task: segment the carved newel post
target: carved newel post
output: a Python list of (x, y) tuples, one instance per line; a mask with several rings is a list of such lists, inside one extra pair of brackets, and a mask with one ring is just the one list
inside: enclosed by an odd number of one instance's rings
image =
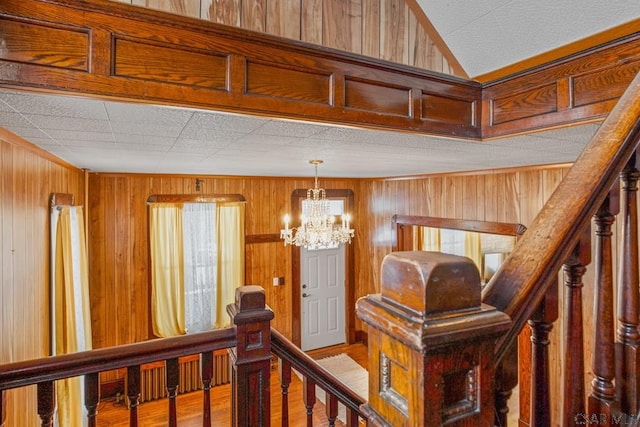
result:
[(440, 426), (446, 424), (460, 426), (492, 426), (494, 419), (494, 381), (495, 367), (492, 361), (494, 346), (498, 337), (510, 327), (511, 321), (507, 315), (481, 303), (481, 288), (478, 270), (469, 258), (435, 252), (395, 252), (386, 256), (382, 264), (381, 293), (364, 297), (357, 302), (357, 314), (368, 326), (369, 401), (362, 409), (368, 416), (370, 426)]
[(232, 427), (270, 427), (270, 377), (271, 345), (270, 322), (274, 316), (273, 312), (266, 306), (264, 290), (260, 286), (249, 285), (236, 288), (235, 303), (227, 306), (227, 311), (237, 329), (237, 347), (229, 350), (232, 363)]

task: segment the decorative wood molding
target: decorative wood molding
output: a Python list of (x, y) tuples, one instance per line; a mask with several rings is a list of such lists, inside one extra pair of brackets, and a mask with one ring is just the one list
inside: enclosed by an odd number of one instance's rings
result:
[(576, 123), (583, 123), (603, 119), (611, 110), (640, 69), (640, 32), (636, 34), (529, 71), (483, 86), (483, 113), (482, 134), (483, 138), (492, 138)]
[(61, 206), (72, 206), (75, 204), (74, 195), (67, 193), (52, 193), (50, 197), (50, 207)]
[[(5, 49), (0, 52), (0, 81), (13, 87), (72, 93), (108, 98), (282, 117), (472, 138), (480, 136), (480, 84), (471, 81), (397, 64), (240, 29), (104, 0), (78, 2), (67, 0), (6, 0), (0, 6), (0, 21)], [(448, 105), (453, 108), (445, 111), (440, 107)]]
[[(0, 82), (7, 87), (159, 104), (360, 126), (370, 128), (481, 140), (526, 133), (561, 126), (603, 120), (640, 68), (640, 30), (592, 48), (581, 45), (584, 50), (484, 85), (477, 82), (260, 33), (105, 0), (5, 0), (0, 5), (0, 20), (4, 47), (0, 52)], [(610, 33), (610, 37), (635, 30), (640, 24), (635, 21), (630, 26)], [(593, 42), (603, 40), (594, 36)]]
[(245, 244), (273, 243), (281, 242), (280, 234), (276, 233), (270, 234), (261, 234), (245, 235)]
[(245, 197), (240, 194), (164, 194), (153, 194), (148, 197), (147, 203), (204, 203), (246, 202)]

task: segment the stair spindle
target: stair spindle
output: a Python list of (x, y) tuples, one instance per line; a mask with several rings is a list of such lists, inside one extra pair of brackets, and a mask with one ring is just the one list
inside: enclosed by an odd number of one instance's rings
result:
[(551, 426), (550, 396), (549, 345), (549, 334), (553, 327), (553, 323), (558, 317), (558, 285), (556, 283), (550, 287), (535, 313), (528, 322), (531, 332), (531, 385), (530, 425), (540, 427)]
[(37, 384), (37, 410), (41, 420), (41, 427), (49, 427), (53, 426), (53, 417), (56, 403), (55, 396), (55, 385), (53, 381), (48, 381)]
[(201, 352), (201, 375), (203, 386), (203, 427), (211, 427), (211, 383), (213, 375), (213, 351)]
[(88, 427), (95, 427), (97, 424), (97, 409), (99, 402), (100, 395), (99, 392), (99, 373), (93, 373), (84, 375), (84, 402), (87, 412)]
[(289, 419), (288, 417), (289, 413), (288, 404), (288, 392), (289, 386), (291, 382), (291, 363), (279, 357), (278, 361), (279, 373), (279, 378), (281, 387), (282, 401), (282, 405), (281, 410), (282, 414), (281, 419), (281, 423), (282, 427), (288, 427), (289, 423)]
[(179, 365), (178, 358), (173, 358), (166, 360), (166, 368), (165, 368), (168, 397), (169, 411), (169, 427), (177, 427), (177, 417), (176, 398), (178, 393), (179, 379)]
[(571, 255), (563, 266), (563, 270), (565, 274), (565, 318), (564, 327), (565, 350), (564, 371), (564, 395), (563, 426), (574, 426), (576, 414), (585, 414), (584, 360), (583, 343), (582, 289), (583, 285), (582, 279), (586, 270), (586, 266), (591, 262), (590, 243), (590, 227), (587, 227)]
[(638, 171), (639, 156), (636, 151), (632, 156), (630, 160), (620, 175), (621, 185), (621, 247), (619, 253), (618, 299), (617, 306), (618, 324), (616, 341), (616, 383), (617, 393), (620, 397), (620, 405), (623, 412), (629, 414), (637, 414), (640, 409), (638, 398), (638, 370), (640, 337), (638, 333), (639, 298), (638, 259), (638, 243), (637, 182), (640, 175)]
[(329, 427), (335, 427), (335, 422), (337, 418), (338, 412), (338, 401), (336, 397), (328, 392), (324, 392), (326, 393), (325, 406), (325, 412), (327, 416)]
[(313, 427), (313, 408), (315, 404), (316, 400), (316, 387), (314, 382), (306, 377), (303, 377), (303, 401), (305, 405), (306, 409), (307, 417), (307, 427)]
[(0, 427), (5, 427), (6, 423), (6, 394), (3, 389), (2, 391), (0, 388)]
[(595, 277), (594, 308), (594, 349), (592, 361), (592, 366), (594, 377), (591, 382), (591, 391), (588, 397), (588, 413), (599, 417), (604, 414), (605, 419), (611, 419), (616, 405), (616, 400), (614, 383), (615, 371), (615, 346), (613, 300), (612, 244), (611, 240), (612, 232), (612, 226), (619, 211), (619, 186), (615, 185), (594, 217), (595, 229)]
[(138, 408), (140, 396), (140, 378), (141, 372), (140, 365), (136, 365), (127, 367), (127, 396), (129, 400), (129, 423), (130, 427), (138, 427)]

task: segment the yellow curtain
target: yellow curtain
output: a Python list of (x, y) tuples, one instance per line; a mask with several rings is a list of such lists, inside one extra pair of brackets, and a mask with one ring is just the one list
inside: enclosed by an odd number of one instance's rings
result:
[(241, 202), (217, 204), (216, 216), (217, 220), (218, 252), (218, 271), (216, 307), (216, 328), (224, 327), (229, 325), (229, 319), (226, 313), (226, 306), (234, 301), (236, 288), (244, 284), (245, 261), (245, 241), (244, 237), (245, 219), (245, 204)]
[(476, 265), (479, 271), (481, 278), (484, 276), (484, 266), (482, 250), (481, 245), (481, 234), (476, 232), (465, 232), (464, 249), (465, 256), (471, 259)]
[(421, 227), (421, 241), (422, 245), (420, 250), (427, 251), (433, 251), (438, 252), (441, 250), (440, 229), (431, 227)]
[(184, 281), (182, 214), (181, 204), (157, 203), (150, 206), (150, 238), (152, 282), (152, 324), (154, 335), (161, 337), (167, 337), (185, 334), (184, 295)]
[[(65, 206), (59, 209), (51, 218), (57, 218), (55, 236), (53, 275), (54, 341), (53, 354), (65, 354), (92, 349), (87, 255), (83, 219), (82, 208)], [(82, 376), (56, 382), (58, 423), (62, 426), (82, 426), (84, 417), (83, 387)]]

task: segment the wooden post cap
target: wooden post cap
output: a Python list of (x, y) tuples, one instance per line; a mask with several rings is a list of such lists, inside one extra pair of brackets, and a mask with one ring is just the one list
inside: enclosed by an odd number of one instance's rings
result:
[(474, 263), (468, 258), (439, 252), (417, 251), (406, 251), (387, 254), (382, 263), (381, 286), (381, 295), (383, 300), (395, 306), (409, 309), (423, 316), (453, 311), (481, 308), (481, 285), (479, 272)]
[(239, 312), (243, 312), (255, 310), (264, 310), (266, 302), (265, 293), (262, 287), (255, 285), (247, 285), (236, 288), (235, 297)]

